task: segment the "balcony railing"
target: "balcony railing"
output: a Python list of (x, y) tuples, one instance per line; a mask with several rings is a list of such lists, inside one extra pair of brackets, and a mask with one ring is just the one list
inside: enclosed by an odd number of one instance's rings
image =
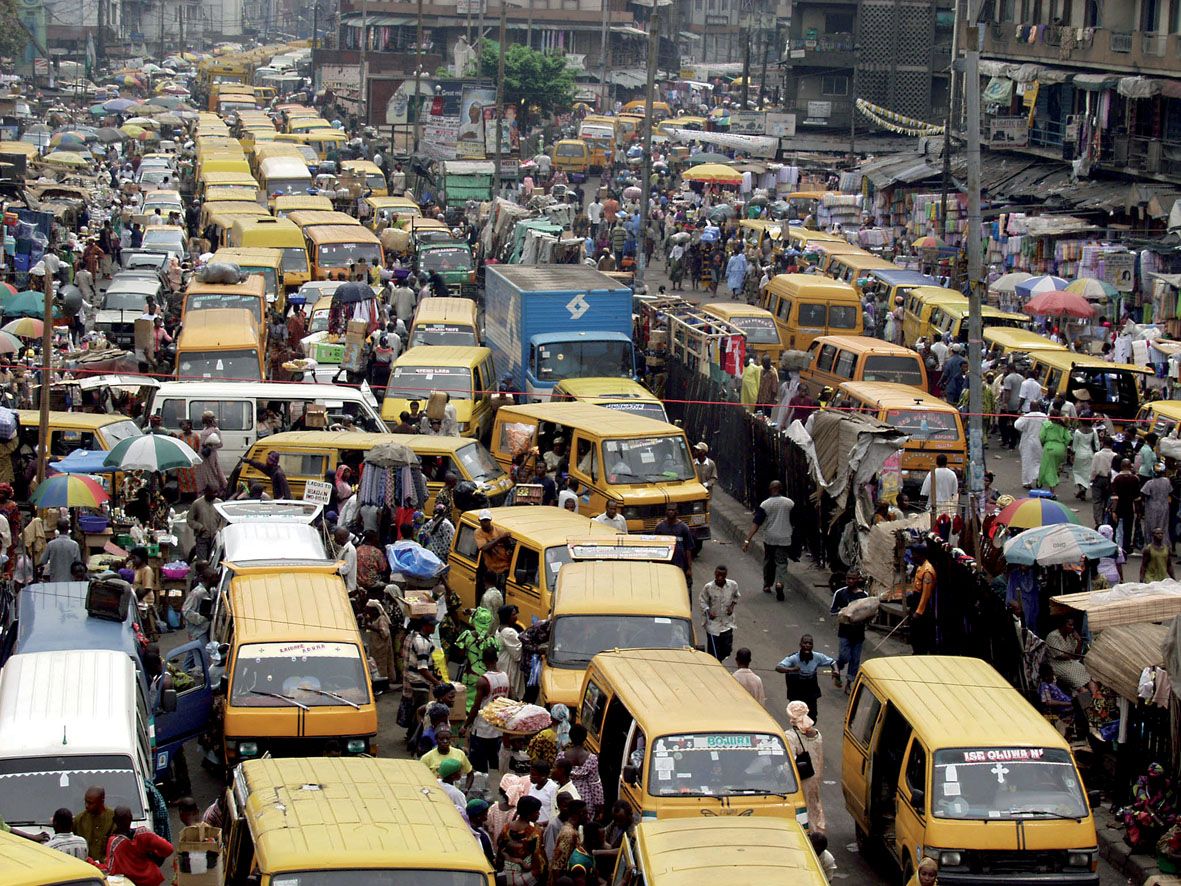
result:
[(1110, 37), (1110, 51), (1120, 53), (1131, 53), (1133, 49), (1133, 34), (1130, 32), (1111, 32)]
[(1162, 58), (1168, 56), (1168, 49), (1169, 35), (1165, 34), (1141, 34), (1141, 41), (1142, 53), (1147, 56)]
[(850, 34), (825, 34), (810, 38), (791, 39), (789, 48), (795, 50), (834, 52), (852, 52), (855, 48), (855, 37)]

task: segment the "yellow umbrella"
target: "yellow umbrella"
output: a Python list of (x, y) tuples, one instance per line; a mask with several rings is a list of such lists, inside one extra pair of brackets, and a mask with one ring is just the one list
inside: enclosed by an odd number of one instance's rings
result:
[(125, 135), (131, 138), (138, 138), (143, 135), (146, 131), (143, 127), (133, 124), (124, 124), (120, 129)]
[(731, 184), (739, 184), (742, 180), (742, 174), (730, 167), (719, 163), (709, 163), (696, 166), (681, 175), (685, 181), (697, 181), (710, 183)]
[(75, 152), (63, 151), (56, 151), (46, 155), (42, 158), (42, 162), (48, 165), (54, 165), (68, 167), (84, 167), (88, 165), (88, 161), (79, 154)]

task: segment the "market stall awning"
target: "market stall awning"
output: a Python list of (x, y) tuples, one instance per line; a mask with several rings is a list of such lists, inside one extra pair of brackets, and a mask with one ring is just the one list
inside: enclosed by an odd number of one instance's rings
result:
[(644, 37), (648, 37), (648, 32), (641, 29), (625, 25), (614, 25), (609, 28), (612, 32), (631, 36)]
[(1161, 81), (1150, 78), (1136, 76), (1132, 77), (1124, 77), (1119, 80), (1117, 87), (1119, 94), (1129, 98), (1140, 99), (1152, 97), (1161, 93), (1162, 89)]
[(1112, 627), (1100, 632), (1085, 657), (1084, 664), (1090, 676), (1122, 697), (1134, 701), (1138, 696), (1138, 683), (1141, 672), (1146, 667), (1163, 665), (1162, 644), (1168, 632), (1164, 625), (1149, 623), (1138, 623)]
[(608, 73), (608, 79), (611, 83), (626, 88), (638, 88), (645, 85), (646, 81), (646, 77), (631, 71), (612, 71)]
[(1065, 234), (1098, 231), (1103, 230), (1097, 226), (1077, 217), (1069, 216), (1036, 216), (1026, 220), (1027, 231), (1030, 236), (1061, 236)]
[(1093, 632), (1116, 626), (1168, 620), (1181, 614), (1181, 582), (1167, 579), (1152, 583), (1129, 582), (1120, 584), (1108, 590), (1056, 596), (1051, 598), (1052, 607), (1058, 611), (1071, 610), (1086, 614), (1089, 627)]
[(1118, 83), (1120, 78), (1116, 76), (1107, 74), (1075, 74), (1071, 84), (1076, 88), (1086, 91), (1103, 91), (1115, 87)]
[(404, 26), (417, 22), (414, 16), (399, 16), (384, 14), (371, 14), (366, 16), (356, 13), (348, 13), (340, 16), (340, 22), (342, 26), (361, 29), (363, 20), (367, 28), (379, 27)]
[(1037, 74), (1037, 82), (1042, 85), (1055, 85), (1067, 82), (1073, 76), (1073, 72), (1061, 68), (1043, 67)]

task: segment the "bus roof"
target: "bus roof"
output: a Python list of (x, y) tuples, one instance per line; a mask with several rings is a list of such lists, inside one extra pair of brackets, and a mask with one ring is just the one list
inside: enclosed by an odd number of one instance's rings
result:
[(1066, 351), (1045, 350), (1036, 352), (1032, 356), (1035, 361), (1055, 369), (1064, 370), (1076, 368), (1083, 368), (1107, 371), (1124, 371), (1141, 374), (1153, 374), (1152, 368), (1129, 364), (1109, 363), (1097, 357), (1089, 357)]
[(795, 295), (803, 292), (814, 297), (853, 301), (859, 304), (860, 300), (852, 286), (832, 278), (816, 274), (780, 274), (773, 277), (768, 284), (768, 290), (777, 294)]
[(831, 344), (860, 353), (869, 353), (899, 356), (918, 357), (917, 352), (907, 347), (871, 337), (847, 335), (826, 335), (816, 337), (813, 341), (813, 345), (824, 344)]
[[(226, 283), (204, 282), (193, 279), (185, 290), (185, 296), (196, 294), (237, 294), (254, 296), (260, 298), (266, 298), (266, 286), (264, 277), (260, 274), (249, 274), (245, 280), (238, 283)], [(220, 249), (215, 255), (215, 260), (221, 260), (232, 261), (235, 256), (226, 254), (243, 250)], [(185, 321), (186, 326), (192, 322), (192, 315), (187, 315)]]
[[(495, 524), (507, 530), (514, 536), (520, 535), (539, 542), (541, 546), (565, 545), (572, 538), (585, 538), (589, 536), (600, 536), (614, 538), (618, 533), (610, 527), (579, 514), (552, 506), (508, 506), (491, 508), (492, 519)], [(477, 511), (469, 511), (472, 520), (476, 518)]]
[(357, 224), (350, 225), (340, 224), (317, 224), (305, 227), (305, 236), (315, 245), (363, 242), (381, 246), (380, 242), (374, 233), (362, 226)]
[(394, 367), (411, 366), (450, 366), (475, 367), (492, 355), (488, 347), (471, 346), (420, 345), (409, 349), (398, 357), (394, 362)]
[(260, 341), (258, 327), (251, 312), (243, 308), (215, 308), (195, 312), (187, 316), (178, 337), (177, 350), (197, 351), (208, 350), (226, 350), (259, 347)]
[(894, 382), (860, 382), (848, 381), (840, 384), (839, 388), (858, 398), (885, 408), (920, 408), (926, 410), (946, 412), (959, 412), (954, 406), (917, 387)]
[(230, 604), (235, 620), (235, 631), (240, 642), (289, 641), (296, 637), (334, 642), (356, 643), (359, 639), (357, 624), (343, 580), (335, 571), (293, 573), (269, 572), (238, 575), (230, 582)]
[(338, 757), (247, 760), (235, 771), (233, 789), (237, 801), (244, 805), (260, 869), (268, 874), (290, 871), (433, 869), (442, 868), (475, 871), (491, 877), (488, 863), (451, 799), (446, 796), (429, 770), (416, 760)]
[(348, 225), (361, 226), (360, 222), (355, 218), (344, 213), (335, 211), (299, 210), (287, 213), (287, 219), (301, 228), (317, 225)]
[[(610, 679), (618, 694), (626, 700), (626, 708), (638, 716), (650, 741), (663, 735), (724, 731), (729, 732), (742, 728), (782, 735), (782, 730), (762, 705), (738, 685), (726, 668), (710, 655), (693, 649), (647, 649), (618, 650), (600, 653), (593, 658), (592, 665)], [(652, 731), (658, 721), (659, 732)]]
[(681, 428), (658, 420), (596, 405), (575, 401), (505, 406), (501, 408), (504, 415), (516, 414), (542, 421), (558, 423), (566, 426), (588, 430), (603, 436), (627, 436), (685, 434)]
[[(683, 585), (683, 571), (669, 563), (634, 561), (582, 561), (564, 564), (559, 572), (554, 601), (554, 615), (598, 614), (623, 616), (663, 614), (669, 603), (669, 591)], [(687, 595), (680, 591), (680, 602), (685, 604), (684, 616), (693, 618)]]
[(886, 684), (889, 700), (924, 739), (924, 743), (937, 749), (946, 747), (1033, 746), (1068, 748), (1065, 739), (999, 673), (983, 660), (971, 657), (931, 655), (876, 658), (863, 664), (862, 675), (878, 684)]
[(94, 886), (107, 882), (97, 867), (58, 850), (41, 845), (34, 841), (0, 830), (0, 880), (8, 886), (40, 886), (50, 883), (60, 886), (71, 884), (84, 884)]

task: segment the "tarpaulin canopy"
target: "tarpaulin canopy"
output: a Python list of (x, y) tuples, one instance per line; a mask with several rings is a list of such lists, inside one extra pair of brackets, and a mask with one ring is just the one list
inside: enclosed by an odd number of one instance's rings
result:
[(1100, 633), (1085, 656), (1084, 664), (1090, 676), (1122, 697), (1133, 701), (1137, 699), (1139, 677), (1145, 667), (1164, 665), (1162, 646), (1168, 632), (1164, 625), (1149, 623), (1138, 623), (1108, 628)]
[(1119, 77), (1107, 74), (1075, 74), (1071, 84), (1076, 88), (1086, 91), (1102, 91), (1115, 87), (1119, 82)]
[(1072, 77), (1072, 72), (1060, 68), (1044, 67), (1038, 72), (1037, 79), (1037, 83), (1044, 85), (1055, 85), (1067, 82)]
[(1155, 79), (1135, 76), (1121, 78), (1118, 83), (1117, 90), (1119, 94), (1129, 98), (1139, 99), (1151, 97), (1160, 94), (1162, 89), (1160, 81)]
[(1019, 66), (1012, 72), (1011, 76), (1013, 80), (1019, 83), (1031, 83), (1037, 81), (1039, 76), (1043, 69), (1040, 65), (1030, 63), (1026, 63)]
[(982, 93), (982, 99), (985, 103), (1000, 104), (1008, 104), (1011, 99), (1014, 84), (1011, 79), (1003, 77), (992, 77)]
[(1108, 590), (1062, 595), (1051, 598), (1052, 607), (1058, 610), (1072, 610), (1086, 614), (1089, 628), (1096, 631), (1115, 626), (1160, 621), (1181, 615), (1181, 582), (1167, 579), (1157, 582), (1149, 583), (1129, 582), (1120, 584)]

